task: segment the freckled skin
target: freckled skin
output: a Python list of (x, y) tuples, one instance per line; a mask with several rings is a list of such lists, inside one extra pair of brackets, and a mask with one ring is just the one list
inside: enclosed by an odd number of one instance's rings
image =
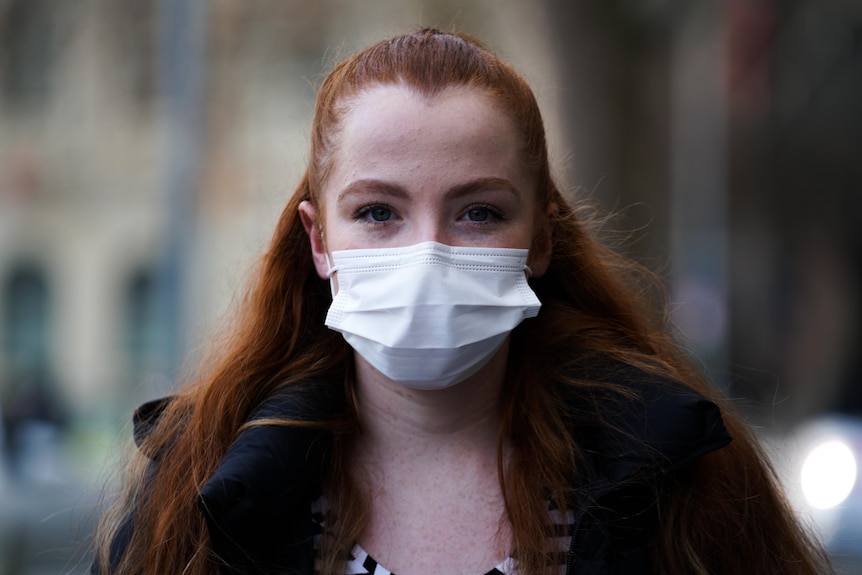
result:
[[(520, 161), (518, 134), (508, 118), (494, 107), (490, 98), (478, 91), (459, 87), (427, 100), (405, 87), (387, 86), (367, 90), (352, 102), (342, 124), (333, 166), (320, 198), (325, 220), (320, 222), (314, 206), (304, 201), (299, 211), (310, 238), (316, 268), (320, 277), (327, 277), (326, 253), (333, 250), (404, 246), (432, 240), (449, 245), (530, 248), (535, 231), (536, 207), (533, 178)], [(357, 390), (363, 433), (357, 437), (350, 462), (371, 504), (370, 522), (358, 542), (385, 567), (402, 575), (434, 573), (474, 575), (488, 571), (509, 555), (511, 535), (498, 478), (497, 442), (498, 406), (508, 351), (507, 342), (479, 373), (449, 388), (431, 391), (412, 390), (387, 379), (356, 354)], [(531, 253), (529, 263), (535, 277), (545, 272), (550, 255), (550, 245), (540, 253)]]
[[(344, 120), (332, 171), (324, 186), (321, 200), (324, 214), (325, 248), (329, 251), (355, 248), (404, 246), (432, 239), (447, 244), (528, 248), (534, 231), (535, 191), (531, 175), (522, 167), (516, 131), (507, 118), (493, 108), (491, 100), (480, 92), (464, 89), (455, 89), (428, 100), (406, 88), (378, 87), (365, 92), (352, 105)], [(493, 177), (511, 182), (515, 194), (508, 198), (506, 223), (491, 230), (476, 229), (457, 221), (465, 202), (446, 198), (446, 192), (459, 184), (481, 177)], [(352, 203), (339, 203), (338, 196), (352, 181), (372, 179), (399, 185), (410, 197), (395, 205), (401, 220), (384, 234), (357, 223), (353, 218)], [(502, 199), (500, 192), (490, 192), (481, 199), (493, 203)], [(312, 207), (302, 208), (305, 218), (316, 222)]]

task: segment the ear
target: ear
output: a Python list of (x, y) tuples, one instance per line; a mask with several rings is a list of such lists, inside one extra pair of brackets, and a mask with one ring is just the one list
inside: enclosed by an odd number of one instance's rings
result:
[(538, 278), (544, 275), (548, 268), (551, 260), (553, 241), (553, 223), (558, 213), (558, 207), (555, 203), (550, 205), (546, 213), (541, 217), (537, 223), (538, 230), (531, 247), (529, 265), (533, 278)]
[(306, 200), (300, 203), (299, 208), (299, 215), (306, 232), (309, 237), (315, 269), (321, 279), (328, 279), (328, 271), (329, 267), (327, 261), (325, 244), (322, 233), (322, 222), (319, 222), (315, 208), (310, 201)]

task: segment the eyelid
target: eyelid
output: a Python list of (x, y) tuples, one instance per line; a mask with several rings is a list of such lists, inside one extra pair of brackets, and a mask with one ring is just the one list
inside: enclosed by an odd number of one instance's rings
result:
[(390, 222), (391, 218), (384, 221), (376, 221), (368, 217), (373, 210), (379, 208), (383, 208), (389, 210), (394, 218), (398, 218), (398, 215), (395, 209), (390, 205), (383, 202), (376, 201), (366, 203), (360, 206), (353, 211), (352, 218), (353, 220), (372, 225), (384, 225)]
[[(462, 218), (469, 215), (470, 211), (479, 208), (488, 210), (491, 217), (491, 222), (505, 220), (506, 218), (503, 210), (494, 205), (482, 202), (475, 202), (465, 208)], [(488, 224), (486, 220), (481, 222), (471, 222), (475, 224)]]

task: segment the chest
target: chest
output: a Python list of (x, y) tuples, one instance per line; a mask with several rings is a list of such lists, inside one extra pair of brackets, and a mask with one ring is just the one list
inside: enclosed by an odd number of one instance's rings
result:
[(372, 486), (368, 491), (370, 502), (370, 517), (358, 543), (373, 556), (393, 571), (402, 574), (440, 572), (469, 575), (485, 573), (506, 559), (511, 551), (511, 529), (505, 510), (505, 504), (499, 483), (493, 474), (473, 474), (468, 471), (450, 469), (428, 470), (420, 476), (407, 476), (397, 480), (391, 477)]
[[(343, 573), (347, 575), (367, 574), (381, 575), (442, 572), (459, 575), (515, 575), (520, 573), (517, 561), (512, 557), (509, 525), (476, 523), (469, 515), (469, 509), (465, 508), (462, 512), (451, 517), (456, 521), (442, 526), (440, 532), (431, 532), (419, 509), (407, 522), (394, 517), (391, 521), (381, 520), (380, 530), (368, 529), (353, 547)], [(553, 526), (548, 545), (564, 553), (570, 547), (574, 516), (572, 512), (562, 513), (548, 508), (548, 517)], [(317, 533), (323, 530), (328, 504), (322, 496), (313, 505)], [(547, 572), (562, 575), (566, 572), (566, 564), (562, 561)]]

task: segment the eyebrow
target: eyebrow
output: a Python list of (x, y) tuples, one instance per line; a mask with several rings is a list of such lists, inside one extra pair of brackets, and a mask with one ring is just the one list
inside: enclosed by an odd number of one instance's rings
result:
[(409, 197), (405, 189), (398, 185), (374, 179), (362, 179), (354, 181), (349, 184), (339, 193), (336, 202), (340, 204), (351, 196), (363, 194), (378, 194), (402, 198)]
[(450, 199), (477, 193), (496, 190), (505, 192), (517, 198), (519, 197), (517, 188), (508, 179), (493, 177), (488, 177), (484, 178), (478, 178), (455, 186), (445, 193), (445, 198)]
[[(340, 204), (351, 196), (362, 194), (378, 194), (400, 198), (409, 198), (408, 192), (399, 185), (375, 179), (360, 179), (350, 183), (339, 193), (336, 202)], [(507, 179), (494, 177), (487, 177), (472, 180), (456, 185), (445, 192), (444, 199), (451, 199), (472, 194), (495, 190), (503, 191), (515, 197), (519, 197), (516, 187)]]

